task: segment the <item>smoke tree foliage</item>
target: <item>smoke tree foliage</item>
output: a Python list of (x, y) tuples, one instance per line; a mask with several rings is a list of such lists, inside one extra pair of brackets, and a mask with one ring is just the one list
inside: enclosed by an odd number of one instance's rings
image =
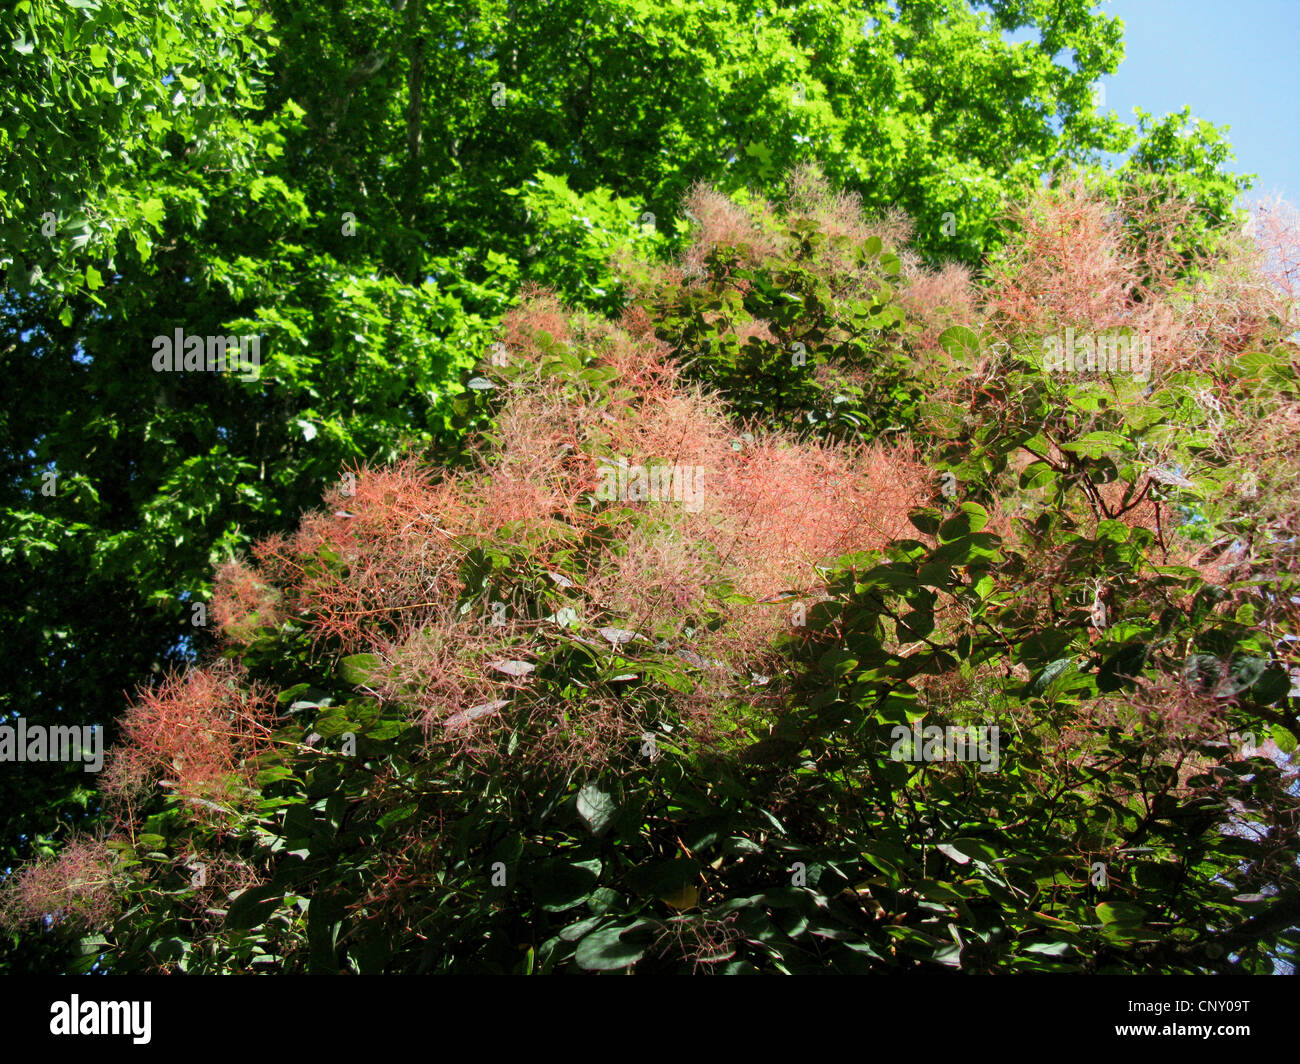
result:
[[(977, 284), (885, 242), (901, 232), (805, 169), (774, 202), (698, 188), (687, 203), (698, 223), (679, 261), (631, 264), (622, 275), (633, 300), (617, 318), (575, 310), (535, 288), (510, 312), (455, 411), (469, 443), (446, 462), (436, 449), (354, 471), (289, 533), (268, 535), (217, 571), (213, 604), (221, 650), (132, 698), (100, 789), (114, 827), (20, 872), (4, 896), (11, 925), (54, 911), (82, 936), (83, 961), (115, 971), (268, 972), (853, 972), (890, 971), (1267, 972), (1294, 961), (1298, 940), (1295, 653), (1297, 351), (1268, 256), (1228, 233), (1187, 270), (1169, 266), (1195, 204), (1133, 190), (1117, 212), (1107, 191), (1078, 180), (1039, 190), (1014, 213), (1004, 249)], [(1083, 327), (1157, 338), (1141, 365), (1065, 371), (1044, 361), (1049, 336)], [(890, 395), (924, 396), (901, 409), (898, 431), (872, 439), (821, 413), (857, 403), (883, 379)], [(751, 414), (751, 395), (773, 390), (776, 356), (797, 335), (806, 347), (770, 423)], [(977, 729), (980, 758), (953, 759), (933, 730)], [(788, 277), (794, 311), (774, 313), (769, 277)], [(766, 376), (736, 373), (737, 357), (758, 359)], [(911, 381), (888, 358), (908, 351)]]
[[(632, 297), (682, 386), (720, 391), (729, 416), (833, 447), (815, 458), (770, 457), (772, 477), (793, 486), (812, 469), (849, 479), (886, 468), (832, 449), (853, 443), (929, 443), (919, 367), (950, 325), (970, 325), (978, 294), (968, 275), (1004, 242), (1004, 206), (1067, 167), (1088, 173), (1118, 210), (1145, 189), (1130, 242), (1165, 249), (1157, 284), (1190, 272), (1225, 225), (1241, 179), (1223, 172), (1228, 149), (1215, 129), (1180, 115), (1131, 128), (1096, 111), (1092, 85), (1121, 62), (1120, 23), (1081, 0), (830, 5), (670, 2), (436, 4), (358, 0), (321, 9), (285, 2), (21, 0), (0, 16), (0, 152), (0, 265), (4, 270), (0, 436), (6, 473), (0, 520), (0, 630), (9, 655), (0, 708), (36, 724), (97, 724), (127, 741), (123, 691), (164, 689), (174, 669), (219, 652), (217, 569), (267, 537), (289, 534), (341, 477), (429, 447), (436, 465), (477, 476), (496, 432), (491, 345), (525, 284), (546, 285), (570, 307), (615, 319)], [(109, 832), (116, 816), (76, 764), (0, 772), (0, 871), (35, 857), (67, 869), (97, 867), (74, 836)], [(179, 330), (194, 338), (257, 337), (261, 362), (254, 380), (236, 374), (154, 372), (153, 341)], [(0, 942), (3, 966), (56, 967), (62, 940), (15, 933)], [(901, 530), (857, 500), (836, 544), (849, 552)], [(805, 175), (791, 211), (755, 211), (756, 245), (735, 216), (781, 191), (790, 168)], [(1194, 197), (1180, 243), (1160, 240), (1162, 217)], [(845, 189), (879, 225), (835, 206), (818, 188)], [(1131, 151), (1117, 173), (1097, 176), (1101, 151)], [(743, 424), (728, 453), (745, 454), (755, 426)]]

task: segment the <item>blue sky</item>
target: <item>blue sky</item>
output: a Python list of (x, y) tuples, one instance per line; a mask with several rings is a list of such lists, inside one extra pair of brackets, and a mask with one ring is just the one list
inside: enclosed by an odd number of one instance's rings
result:
[(1158, 116), (1190, 105), (1192, 116), (1231, 127), (1227, 134), (1237, 159), (1230, 169), (1259, 175), (1247, 198), (1275, 192), (1300, 205), (1300, 124), (1297, 120), (1300, 84), (1297, 48), (1300, 43), (1300, 0), (1111, 0), (1100, 9), (1124, 20), (1125, 59), (1114, 76), (1104, 77), (1105, 104), (1127, 122), (1134, 122), (1132, 108), (1137, 105)]

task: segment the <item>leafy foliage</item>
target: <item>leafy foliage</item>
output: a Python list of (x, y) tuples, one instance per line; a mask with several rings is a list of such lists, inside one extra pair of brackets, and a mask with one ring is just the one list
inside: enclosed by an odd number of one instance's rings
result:
[[(109, 780), (138, 780), (175, 718), (198, 729), (192, 755), (178, 755), (161, 797), (118, 786), (110, 918), (82, 949), (110, 969), (206, 972), (885, 972), (1265, 972), (1294, 959), (1297, 941), (1295, 741), (1294, 444), (1279, 426), (1298, 415), (1296, 350), (1275, 318), (1255, 337), (1273, 345), (1189, 367), (1163, 359), (1145, 380), (1117, 370), (1065, 375), (1044, 365), (1042, 337), (1003, 317), (944, 331), (936, 360), (916, 372), (980, 371), (915, 409), (931, 473), (903, 445), (859, 461), (855, 442), (733, 424), (728, 397), (744, 410), (749, 388), (717, 361), (721, 393), (703, 392), (655, 331), (681, 328), (664, 280), (619, 327), (535, 293), (503, 321), (502, 356), (483, 362), (460, 415), (474, 442), (453, 466), (363, 469), (353, 494), (335, 493), (289, 537), (271, 536), (223, 574), (225, 658), (133, 704)], [(772, 257), (790, 248), (812, 292), (848, 261), (878, 293), (879, 237), (831, 239), (826, 226), (756, 205), (746, 217), (773, 221), (704, 260), (723, 283), (770, 234)], [(607, 494), (605, 468), (708, 467), (698, 504), (670, 478)], [(828, 528), (854, 517), (847, 536), (771, 551), (770, 513)], [(1232, 478), (1248, 461), (1273, 499), (1254, 505)], [(29, 912), (60, 878), (53, 865), (25, 879)], [(816, 326), (829, 300), (788, 318), (793, 331)], [(803, 511), (772, 503), (776, 468)], [(866, 513), (848, 488), (885, 479)], [(790, 481), (789, 472), (837, 463), (840, 474)], [(847, 372), (873, 356), (852, 345), (841, 354)], [(968, 755), (958, 756), (950, 735), (974, 727)], [(259, 708), (265, 691), (278, 691), (274, 720)]]
[[(847, 900), (824, 864), (855, 817), (796, 756), (759, 773), (744, 751), (799, 723), (816, 627), (786, 645), (787, 610), (841, 594), (834, 558), (907, 539), (906, 514), (930, 489), (919, 451), (959, 480), (999, 523), (1009, 436), (962, 437), (970, 427), (921, 403), (984, 403), (953, 380), (988, 372), (987, 322), (1026, 346), (1066, 318), (1030, 322), (1007, 291), (1035, 284), (1000, 213), (1050, 171), (1088, 167), (1100, 150), (1135, 150), (1108, 190), (1140, 259), (1117, 315), (1149, 300), (1180, 316), (1181, 379), (1151, 397), (1181, 429), (1201, 393), (1231, 386), (1265, 489), (1285, 499), (1290, 356), (1277, 353), (1278, 306), (1223, 265), (1233, 178), (1220, 134), (1183, 116), (1129, 128), (1094, 111), (1090, 84), (1120, 62), (1119, 23), (1078, 0), (975, 4), (960, 0), (830, 7), (672, 2), (303, 5), (21, 1), (0, 17), (0, 72), (11, 103), (0, 116), (0, 265), (4, 265), (0, 628), (11, 659), (0, 707), (33, 723), (97, 723), (124, 739), (114, 785), (97, 794), (75, 765), (3, 777), (4, 859), (13, 919), (42, 915), (69, 884), (68, 922), (103, 923), (105, 890), (126, 905), (107, 940), (85, 946), (118, 969), (250, 970), (757, 967), (899, 962), (893, 939), (795, 915)], [(1282, 580), (1285, 505), (1261, 515), (1233, 509), (1229, 451), (1130, 433), (1111, 412), (1086, 428), (1054, 421), (1059, 402), (1101, 403), (1094, 393), (1059, 396), (1018, 362), (1013, 394), (1047, 388), (1031, 414), (1006, 418), (1019, 443), (1050, 434), (1061, 492), (1094, 500), (1140, 472), (1104, 448), (1157, 443), (1204, 492), (1178, 500), (1188, 542), (1208, 546), (1264, 520), (1248, 561)], [(151, 345), (179, 329), (193, 337), (256, 336), (263, 358), (257, 375), (154, 372)], [(191, 709), (207, 722), (207, 771), (164, 798), (138, 789), (141, 767)], [(612, 467), (678, 492), (673, 508), (597, 497)], [(51, 968), (62, 938), (13, 935), (12, 965)], [(413, 449), (434, 456), (434, 485), (383, 470)], [(678, 465), (720, 477), (694, 513)], [(470, 634), (455, 624), (504, 603), (514, 621)], [(1000, 296), (982, 299), (966, 270), (1006, 243), (987, 271)], [(272, 729), (257, 711), (263, 690), (290, 694)], [(541, 283), (599, 318), (577, 316), (527, 286)], [(1150, 486), (1105, 507), (1148, 513)], [(1069, 261), (1052, 267), (1067, 298), (1082, 287)], [(1291, 718), (1277, 708), (1267, 724), (1285, 744)], [(807, 883), (794, 888), (787, 859), (804, 861)], [(1170, 232), (1188, 195), (1201, 209)], [(122, 690), (142, 688), (118, 726)], [(213, 673), (218, 652), (240, 667)]]

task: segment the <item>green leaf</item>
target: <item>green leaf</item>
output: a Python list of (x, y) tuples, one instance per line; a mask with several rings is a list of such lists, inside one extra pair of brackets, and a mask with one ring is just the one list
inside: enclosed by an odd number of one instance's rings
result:
[(1297, 748), (1297, 738), (1290, 730), (1280, 725), (1271, 725), (1269, 734), (1273, 741), (1282, 752), (1289, 755)]
[(1047, 927), (1071, 933), (1078, 933), (1081, 929), (1077, 923), (1060, 919), (1041, 912), (1033, 912), (1029, 914), (1035, 922)]
[(857, 667), (858, 661), (852, 654), (841, 648), (832, 648), (823, 654), (819, 662), (819, 668), (835, 679), (841, 678)]
[(1102, 692), (1110, 692), (1132, 685), (1136, 677), (1140, 676), (1146, 662), (1149, 649), (1147, 643), (1132, 643), (1123, 647), (1109, 657), (1099, 669), (1097, 679), (1097, 689)]
[(232, 930), (249, 930), (262, 924), (276, 911), (283, 897), (283, 890), (273, 884), (266, 884), (245, 890), (234, 899), (226, 913), (225, 926)]
[(576, 801), (577, 812), (594, 835), (600, 836), (610, 827), (618, 812), (618, 805), (612, 796), (593, 783), (588, 783), (581, 788)]
[(590, 932), (602, 922), (602, 916), (598, 914), (583, 919), (564, 928), (559, 935), (560, 939), (567, 942), (577, 941)]
[(1075, 440), (1060, 444), (1062, 450), (1078, 454), (1091, 459), (1099, 459), (1110, 452), (1124, 449), (1128, 442), (1125, 437), (1113, 432), (1105, 431), (1094, 431)]
[(941, 544), (949, 543), (974, 533), (978, 533), (987, 525), (988, 519), (987, 511), (977, 503), (964, 502), (954, 516), (943, 522), (938, 531), (938, 539)]
[(631, 923), (610, 925), (588, 934), (581, 939), (575, 952), (575, 960), (579, 967), (589, 971), (607, 971), (623, 969), (638, 961), (644, 954), (646, 947), (622, 940), (623, 933), (643, 925), (640, 920)]
[(339, 663), (339, 674), (348, 683), (360, 686), (373, 683), (382, 675), (380, 658), (372, 653), (361, 653), (342, 658)]
[(165, 216), (165, 207), (162, 201), (155, 197), (150, 197), (140, 204), (141, 215), (147, 223), (156, 229), (160, 229), (162, 220)]
[(1117, 925), (1125, 927), (1138, 926), (1146, 916), (1145, 910), (1139, 906), (1124, 902), (1105, 902), (1097, 905), (1095, 910), (1102, 923), (1106, 925)]
[(1026, 689), (1026, 694), (1032, 696), (1040, 696), (1047, 692), (1053, 683), (1071, 671), (1077, 671), (1077, 667), (1073, 658), (1066, 657), (1054, 660), (1040, 670), (1031, 680)]
[(965, 355), (971, 357), (979, 356), (980, 344), (978, 335), (967, 327), (955, 324), (944, 331), (939, 337), (939, 343), (949, 354), (955, 358)]
[(1035, 943), (1026, 947), (1023, 952), (1049, 956), (1066, 956), (1074, 952), (1075, 948), (1070, 942), (1051, 942), (1049, 943)]
[(1271, 663), (1267, 658), (1242, 655), (1235, 657), (1230, 666), (1228, 676), (1224, 685), (1224, 694), (1235, 695), (1252, 687), (1263, 678)]
[(936, 509), (924, 508), (912, 511), (909, 515), (909, 521), (922, 533), (928, 535), (934, 535), (938, 530), (943, 520), (942, 512)]
[(584, 903), (595, 889), (602, 867), (601, 860), (570, 861), (562, 858), (552, 858), (537, 866), (535, 873), (537, 885), (532, 892), (543, 909), (550, 912), (564, 911)]

